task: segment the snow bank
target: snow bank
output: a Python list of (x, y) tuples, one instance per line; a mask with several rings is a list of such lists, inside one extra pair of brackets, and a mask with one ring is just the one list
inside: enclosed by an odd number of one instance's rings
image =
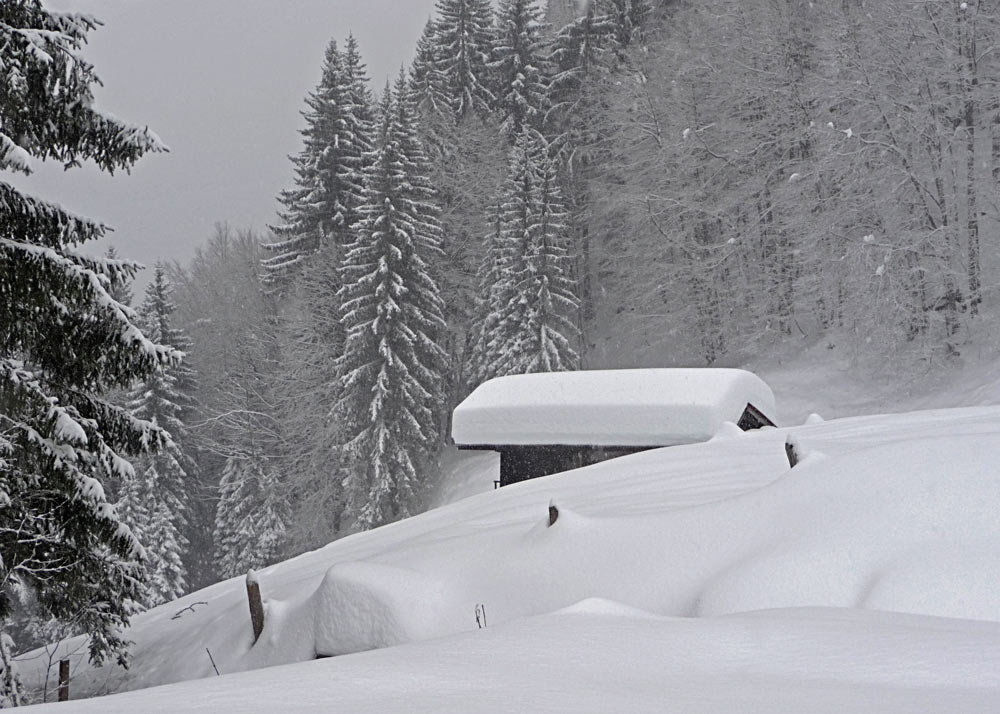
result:
[[(788, 429), (769, 429), (703, 443), (652, 450), (480, 495), (374, 531), (352, 536), (257, 573), (268, 612), (264, 633), (253, 647), (243, 577), (225, 582), (138, 616), (127, 636), (136, 642), (131, 670), (87, 668), (78, 639), (65, 645), (73, 654), (74, 696), (214, 676), (206, 646), (223, 673), (406, 642), (443, 642), (410, 651), (413, 658), (435, 657), (469, 638), (492, 637), (526, 618), (577, 607), (559, 618), (586, 616), (619, 638), (632, 636), (607, 622), (611, 613), (622, 626), (640, 616), (695, 618), (667, 623), (646, 646), (649, 658), (679, 657), (672, 647), (694, 645), (673, 635), (681, 628), (703, 643), (706, 667), (729, 666), (710, 649), (736, 615), (742, 623), (733, 642), (754, 651), (756, 619), (738, 613), (780, 608), (777, 621), (758, 630), (775, 652), (790, 652), (772, 688), (796, 676), (793, 656), (815, 662), (811, 626), (799, 631), (798, 607), (842, 608), (850, 622), (866, 622), (858, 607), (915, 613), (885, 647), (900, 647), (900, 668), (925, 661), (902, 645), (910, 634), (940, 630), (932, 616), (979, 619), (969, 628), (994, 635), (967, 644), (988, 653), (1000, 643), (1000, 589), (1000, 520), (994, 516), (1000, 489), (994, 466), (1000, 455), (1000, 408), (981, 408), (826, 421)], [(544, 634), (526, 636), (533, 625), (506, 644), (492, 640), (499, 651), (548, 652)], [(344, 668), (310, 672), (349, 672), (356, 662), (384, 662), (380, 651), (332, 659)], [(866, 662), (868, 640), (861, 627), (842, 657)], [(47, 656), (21, 664), (29, 686), (44, 680)], [(783, 446), (790, 435), (807, 456), (790, 470)], [(485, 607), (490, 634), (477, 632), (476, 606)], [(581, 646), (574, 632), (548, 633), (569, 647)], [(617, 653), (609, 661), (626, 676), (633, 662)], [(394, 711), (392, 702), (376, 697), (370, 711)], [(557, 523), (547, 528), (550, 500), (561, 509)], [(425, 667), (411, 671), (405, 702)], [(571, 666), (548, 662), (559, 676), (568, 676)], [(590, 661), (588, 654), (569, 650), (571, 659)], [(692, 674), (680, 656), (677, 671)], [(379, 674), (379, 691), (389, 675)]]
[(766, 384), (752, 373), (734, 369), (645, 369), (560, 372), (505, 376), (485, 382), (454, 410), (452, 432), (455, 442), (462, 445), (538, 444), (545, 445), (664, 446), (709, 440), (725, 421), (738, 422), (749, 402), (769, 417), (774, 413), (774, 396)]
[(448, 610), (448, 591), (442, 582), (410, 569), (360, 562), (337, 564), (328, 571), (314, 597), (315, 616), (314, 623), (315, 650), (318, 655), (329, 656), (380, 648), (428, 638), (450, 629), (441, 619)]
[(218, 714), (223, 711), (256, 714), (350, 712), (354, 714), (478, 714), (509, 712), (570, 712), (582, 714), (683, 712), (687, 714), (885, 714), (892, 712), (995, 714), (1000, 708), (1000, 626), (996, 624), (907, 616), (892, 613), (817, 609), (770, 611), (718, 618), (681, 619), (652, 616), (614, 603), (590, 601), (568, 610), (453, 637), (256, 672), (217, 677), (98, 699), (61, 703), (53, 711), (62, 714)]

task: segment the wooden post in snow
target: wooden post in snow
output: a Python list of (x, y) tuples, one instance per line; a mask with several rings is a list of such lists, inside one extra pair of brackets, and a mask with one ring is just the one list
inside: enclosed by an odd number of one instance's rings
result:
[(786, 441), (785, 446), (785, 450), (788, 461), (791, 468), (795, 467), (800, 459), (795, 443), (792, 440), (790, 436)]
[(255, 571), (251, 569), (248, 572), (246, 578), (246, 584), (254, 641), (255, 645), (264, 629), (264, 611), (261, 598), (259, 582)]
[(69, 701), (70, 664), (70, 659), (64, 659), (59, 662), (58, 702)]
[(548, 512), (549, 516), (548, 521), (548, 527), (554, 525), (558, 518), (559, 514), (558, 509), (554, 503), (550, 501)]

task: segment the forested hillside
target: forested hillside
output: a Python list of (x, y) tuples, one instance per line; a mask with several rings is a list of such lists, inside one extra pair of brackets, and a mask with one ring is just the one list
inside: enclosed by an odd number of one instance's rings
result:
[(268, 236), (221, 227), (189, 264), (167, 266), (179, 326), (190, 340), (187, 363), (197, 375), (197, 404), (184, 427), (200, 496), (187, 507), (198, 526), (178, 534), (215, 560), (186, 558), (193, 583), (207, 582), (419, 511), (436, 477), (438, 452), (447, 442), (450, 409), (481, 380), (508, 373), (638, 365), (741, 365), (762, 353), (783, 355), (824, 340), (845, 350), (861, 369), (947, 369), (968, 345), (986, 339), (996, 298), (1000, 110), (995, 81), (1000, 65), (991, 45), (1000, 27), (1000, 9), (988, 3), (897, 0), (814, 3), (797, 0), (597, 0), (581, 4), (574, 0), (439, 0), (407, 67), (390, 86), (371, 88), (361, 48), (352, 36), (332, 38), (303, 111), (304, 126), (293, 186), (274, 188), (282, 207)]

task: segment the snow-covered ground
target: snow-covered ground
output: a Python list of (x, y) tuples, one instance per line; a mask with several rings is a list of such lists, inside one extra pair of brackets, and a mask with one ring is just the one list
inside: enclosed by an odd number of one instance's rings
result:
[[(711, 442), (650, 451), (563, 474), (481, 493), (400, 523), (342, 540), (259, 573), (269, 612), (263, 637), (253, 648), (243, 580), (221, 583), (135, 618), (133, 668), (92, 670), (74, 653), (73, 697), (211, 677), (106, 699), (60, 705), (65, 712), (204, 711), (220, 712), (359, 711), (722, 711), (1000, 711), (1000, 473), (1000, 408), (988, 407), (851, 418), (746, 434), (729, 427)], [(494, 456), (452, 457), (453, 496), (472, 489), (460, 478), (464, 463), (486, 481), (495, 467)], [(21, 664), (29, 686), (44, 679), (43, 657)], [(789, 433), (806, 457), (789, 470), (783, 444)], [(547, 527), (550, 500), (561, 510), (555, 525)], [(241, 675), (246, 669), (300, 663)], [(206, 647), (224, 676), (216, 677)], [(311, 663), (316, 654), (339, 656)]]

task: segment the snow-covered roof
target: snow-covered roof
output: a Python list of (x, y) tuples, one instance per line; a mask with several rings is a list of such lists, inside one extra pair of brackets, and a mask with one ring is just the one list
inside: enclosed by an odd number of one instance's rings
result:
[(454, 410), (452, 434), (457, 445), (583, 445), (606, 446), (666, 446), (710, 439), (724, 422), (738, 422), (748, 403), (773, 419), (775, 399), (769, 387), (753, 373), (736, 369), (636, 369), (542, 373), (506, 376), (484, 382)]

